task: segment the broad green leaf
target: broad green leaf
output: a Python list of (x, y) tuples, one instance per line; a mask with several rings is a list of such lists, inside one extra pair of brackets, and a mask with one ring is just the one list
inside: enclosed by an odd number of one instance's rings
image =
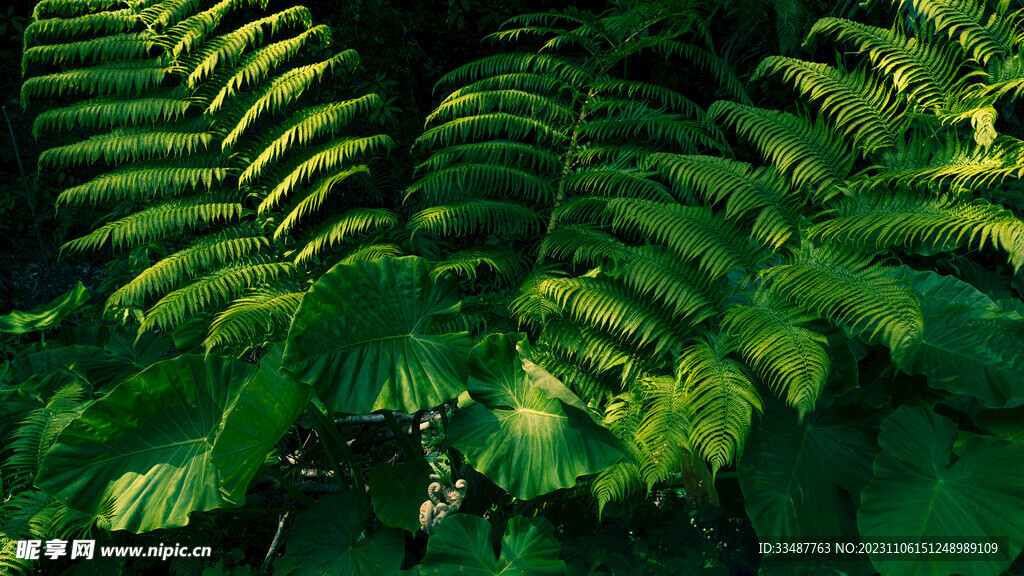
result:
[(954, 393), (978, 397), (989, 407), (1002, 407), (1015, 398), (1024, 398), (1024, 319), (1015, 312), (1000, 310), (992, 301), (965, 282), (931, 273), (912, 272), (904, 269), (912, 288), (920, 299), (925, 331), (920, 345), (900, 361), (899, 367), (908, 374), (922, 374), (927, 377), (929, 386)]
[(55, 299), (48, 304), (28, 311), (16, 311), (4, 316), (0, 316), (0, 333), (17, 334), (23, 334), (46, 329), (54, 326), (89, 300), (89, 293), (81, 281), (73, 289)]
[(369, 500), (364, 494), (340, 493), (320, 498), (304, 513), (296, 521), (289, 537), (285, 555), (280, 559), (297, 567), (291, 576), (386, 576), (398, 574), (404, 555), (404, 544), (400, 531), (385, 527), (378, 528), (372, 535), (363, 536), (369, 527), (371, 509)]
[(1024, 406), (1018, 406), (1013, 408), (1001, 409), (989, 409), (980, 411), (975, 418), (975, 422), (980, 428), (993, 434), (997, 437), (1024, 446)]
[(579, 399), (555, 377), (529, 360), (516, 347), (522, 335), (490, 335), (474, 348), (470, 356), (468, 386), (470, 395), (477, 402), (459, 410), (452, 419), (448, 432), (449, 443), (464, 453), (469, 463), (493, 482), (518, 498), (527, 499), (575, 485), (577, 477), (602, 471), (619, 460), (623, 456), (613, 435), (593, 418)]
[(430, 330), (432, 324), (449, 318), (459, 312), (455, 281), (451, 278), (431, 279), (426, 261), (419, 257), (386, 258), (336, 265), (312, 286), (299, 305), (290, 328), (283, 366), (301, 380), (314, 386), (319, 397), (332, 409), (346, 413), (364, 414), (383, 409), (410, 412), (430, 408), (457, 397), (465, 388), (465, 360), (472, 342), (468, 333), (433, 334)]
[(903, 406), (882, 422), (879, 443), (882, 447), (873, 464), (874, 477), (862, 491), (858, 519), (862, 541), (880, 542), (893, 537), (909, 538), (916, 542), (934, 538), (946, 538), (953, 542), (967, 542), (977, 538), (1004, 539), (1010, 561), (981, 561), (969, 557), (940, 561), (924, 556), (913, 562), (905, 557), (895, 561), (872, 558), (875, 568), (884, 576), (946, 576), (953, 573), (977, 576), (995, 576), (1005, 571), (1024, 546), (1024, 476), (1024, 448), (999, 439), (980, 437), (968, 441), (962, 456), (954, 461), (952, 449), (959, 433), (952, 421), (921, 407), (909, 408)]
[(856, 535), (853, 512), (861, 490), (871, 477), (871, 462), (878, 449), (872, 434), (870, 418), (841, 419), (831, 410), (819, 409), (805, 420), (803, 425), (799, 424), (795, 413), (772, 402), (761, 424), (749, 437), (738, 467), (738, 474), (747, 512), (760, 541), (807, 541)]
[(560, 546), (555, 536), (554, 527), (543, 517), (527, 518), (518, 515), (509, 521), (502, 543), (500, 557), (496, 559), (491, 544), (491, 526), (488, 521), (477, 516), (457, 514), (444, 519), (437, 531), (429, 540), (420, 573), (433, 576), (551, 576), (564, 575), (566, 570), (564, 562), (559, 558)]
[(211, 461), (211, 451), (216, 437), (224, 425), (223, 418), (246, 384), (258, 374), (255, 367), (242, 362), (217, 357), (184, 356), (156, 364), (113, 389), (109, 394), (93, 403), (81, 416), (62, 431), (42, 462), (35, 485), (71, 507), (93, 514), (112, 501), (112, 529), (139, 532), (187, 525), (190, 512), (230, 506), (220, 495), (220, 474)]
[[(737, 470), (747, 513), (761, 542), (822, 542), (836, 538), (857, 538), (855, 513), (860, 491), (870, 479), (872, 458), (878, 449), (874, 438), (879, 418), (858, 413), (852, 415), (853, 406), (836, 407), (834, 399), (827, 396), (819, 401), (818, 409), (799, 423), (796, 413), (774, 400), (767, 402), (765, 418), (748, 438)], [(766, 555), (761, 564), (761, 574), (837, 574), (873, 574), (863, 556), (859, 561), (838, 563), (832, 559), (817, 561), (792, 558), (780, 560)]]
[(280, 368), (283, 345), (276, 345), (262, 358), (258, 373), (246, 382), (241, 392), (225, 414), (223, 431), (217, 436), (211, 455), (213, 463), (221, 472), (221, 493), (225, 500), (239, 505), (243, 502), (246, 490), (264, 460), (266, 455), (284, 435), (306, 406), (312, 394), (311, 388)]
[(396, 465), (392, 465), (385, 462), (377, 465), (369, 474), (370, 493), (375, 513), (382, 523), (386, 525), (407, 530), (414, 533), (420, 529), (419, 514), (420, 507), (428, 498), (427, 488), (431, 481), (432, 468), (423, 459), (415, 459)]

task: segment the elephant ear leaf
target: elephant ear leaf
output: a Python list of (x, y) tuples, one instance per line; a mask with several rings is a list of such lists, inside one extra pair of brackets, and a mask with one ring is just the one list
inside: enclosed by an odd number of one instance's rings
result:
[(909, 374), (925, 374), (930, 387), (979, 398), (990, 408), (999, 408), (1014, 404), (1017, 399), (1024, 398), (1024, 354), (1019, 353), (1024, 346), (1024, 320), (1017, 312), (1002, 310), (996, 303), (967, 283), (952, 277), (941, 276), (932, 272), (918, 272), (904, 267), (902, 271), (920, 300), (924, 323), (924, 334), (920, 345), (899, 362), (900, 369)]
[(294, 421), (299, 417), (312, 395), (311, 387), (298, 381), (289, 373), (281, 368), (283, 346), (279, 344), (273, 347), (261, 360), (259, 372), (247, 381), (242, 391), (225, 415), (223, 431), (218, 435), (211, 454), (212, 462), (221, 472), (221, 492), (223, 497), (232, 503), (241, 504), (248, 486), (256, 474), (266, 455), (287, 432)]
[(371, 534), (366, 534), (371, 525), (371, 505), (365, 494), (340, 493), (321, 497), (297, 519), (288, 542), (285, 555), (280, 559), (281, 564), (295, 567), (289, 576), (380, 576), (397, 575), (404, 557), (404, 542), (400, 531), (382, 526)]
[(55, 299), (48, 304), (29, 311), (14, 311), (7, 315), (0, 316), (0, 333), (15, 334), (23, 334), (46, 329), (55, 326), (89, 300), (89, 293), (81, 281), (73, 289)]
[(1018, 519), (1024, 517), (1024, 493), (1020, 489), (1020, 479), (1024, 477), (1024, 448), (1011, 442), (989, 437), (975, 437), (968, 441), (961, 457), (954, 460), (953, 447), (959, 432), (952, 421), (923, 407), (909, 408), (903, 405), (882, 423), (878, 442), (882, 447), (873, 464), (874, 477), (863, 490), (858, 515), (860, 534), (865, 542), (882, 541), (896, 534), (914, 541), (973, 542), (1000, 542), (999, 557), (980, 561), (978, 556), (961, 555), (952, 559), (925, 556), (915, 562), (907, 562), (907, 556), (889, 559), (869, 554), (876, 569), (886, 576), (944, 576), (951, 573), (984, 576), (1002, 574), (1024, 547), (1024, 527)]
[[(190, 512), (235, 506), (265, 455), (265, 447), (276, 443), (300, 402), (292, 395), (308, 398), (308, 390), (288, 390), (288, 382), (276, 380), (279, 376), (246, 363), (224, 358), (187, 355), (155, 364), (119, 385), (94, 403), (60, 433), (42, 461), (35, 485), (72, 508), (111, 517), (111, 529), (139, 532), (188, 525)], [(273, 396), (274, 392), (284, 394), (284, 401)], [(242, 441), (248, 433), (258, 436)], [(251, 413), (261, 414), (255, 423)]]
[(475, 403), (459, 410), (453, 418), (448, 431), (449, 443), (464, 453), (471, 466), (517, 498), (527, 499), (575, 485), (577, 477), (602, 471), (617, 462), (623, 455), (612, 433), (593, 418), (583, 403), (559, 380), (526, 357), (526, 347), (517, 347), (523, 335), (490, 335), (474, 348), (470, 356), (467, 386)]
[(284, 357), (284, 366), (301, 380), (314, 386), (318, 395), (329, 408), (346, 413), (364, 414), (383, 409), (412, 412), (433, 407), (455, 398), (465, 390), (465, 361), (473, 341), (467, 332), (438, 334), (431, 330), (432, 325), (457, 315), (460, 308), (455, 280), (446, 277), (431, 279), (426, 260), (416, 257), (387, 258), (337, 265), (316, 282), (302, 299), (291, 325)]
[(487, 520), (473, 515), (457, 514), (444, 520), (436, 532), (429, 540), (420, 573), (441, 576), (495, 576), (500, 575), (558, 576), (566, 574), (566, 566), (560, 558), (560, 546), (555, 536), (554, 527), (544, 518), (527, 518), (518, 516), (510, 520), (502, 541), (500, 557), (496, 558), (491, 543), (491, 525)]

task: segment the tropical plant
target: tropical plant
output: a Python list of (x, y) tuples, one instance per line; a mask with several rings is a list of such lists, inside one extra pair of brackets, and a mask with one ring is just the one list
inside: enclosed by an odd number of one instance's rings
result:
[(360, 128), (360, 121), (382, 105), (374, 93), (327, 102), (317, 87), (329, 79), (345, 81), (360, 62), (352, 49), (322, 56), (332, 40), (329, 27), (314, 24), (308, 9), (298, 5), (256, 19), (244, 19), (258, 1), (228, 0), (215, 3), (176, 0), (121, 2), (40, 1), (25, 35), (23, 104), (59, 98), (61, 103), (38, 114), (32, 129), (36, 135), (64, 130), (80, 136), (77, 141), (46, 150), (39, 157), (40, 170), (74, 168), (88, 170), (89, 179), (60, 193), (58, 207), (105, 206), (107, 210), (90, 232), (64, 244), (62, 252), (147, 247), (155, 262), (107, 297), (108, 313), (146, 310), (140, 330), (169, 330), (198, 316), (204, 327), (213, 323), (204, 345), (258, 345), (279, 339), (309, 279), (341, 258), (365, 258), (398, 252), (395, 244), (372, 242), (397, 222), (384, 199), (375, 197), (370, 165), (393, 146), (390, 137)]
[[(827, 388), (842, 385), (831, 363), (862, 344), (887, 348), (893, 363), (907, 373), (924, 373), (933, 387), (976, 396), (995, 408), (1010, 405), (1022, 392), (1009, 381), (1021, 363), (1011, 344), (996, 353), (980, 318), (988, 317), (1016, 335), (1018, 316), (989, 308), (960, 315), (968, 328), (958, 336), (985, 346), (963, 346), (955, 358), (937, 359), (937, 348), (947, 349), (949, 317), (920, 298), (929, 288), (900, 262), (946, 271), (969, 251), (997, 249), (1006, 252), (1010, 276), (1022, 265), (1024, 230), (1016, 197), (1024, 164), (1021, 139), (996, 131), (997, 111), (1021, 93), (1020, 14), (958, 2), (899, 3), (917, 36), (834, 18), (820, 19), (811, 32), (853, 41), (866, 57), (850, 70), (784, 57), (767, 58), (757, 76), (777, 75), (796, 86), (818, 113), (765, 110), (743, 101), (719, 101), (708, 114), (744, 139), (765, 159), (762, 167), (728, 158), (693, 154), (695, 144), (713, 141), (676, 139), (656, 152), (628, 138), (657, 123), (649, 116), (590, 117), (590, 105), (614, 114), (644, 106), (644, 99), (668, 94), (662, 86), (634, 84), (627, 103), (597, 103), (603, 89), (625, 89), (623, 81), (586, 84), (588, 90), (568, 90), (586, 71), (619, 61), (615, 55), (674, 41), (653, 32), (639, 41), (621, 19), (595, 20), (629, 39), (603, 53), (591, 35), (599, 25), (574, 13), (523, 17), (498, 37), (540, 36), (547, 40), (539, 54), (491, 56), (446, 77), (468, 83), (448, 97), (431, 117), (449, 121), (428, 130), (420, 140), (441, 147), (423, 165), (429, 171), (410, 190), (437, 198), (438, 205), (420, 211), (411, 224), (451, 239), (488, 237), (490, 254), (540, 238), (531, 274), (484, 256), (484, 247), (457, 251), (440, 265), (472, 276), (484, 262), (508, 280), (523, 279), (509, 308), (516, 320), (537, 335), (536, 358), (598, 409), (628, 448), (629, 457), (597, 477), (593, 488), (601, 503), (692, 473), (690, 454), (700, 454), (714, 472), (736, 461), (762, 403), (759, 382), (806, 418)], [(531, 162), (559, 150), (538, 182)], [(582, 48), (575, 61), (544, 53), (569, 46)], [(586, 138), (613, 136), (614, 145)], [(517, 142), (491, 141), (496, 133)], [(704, 123), (702, 134), (718, 134)]]

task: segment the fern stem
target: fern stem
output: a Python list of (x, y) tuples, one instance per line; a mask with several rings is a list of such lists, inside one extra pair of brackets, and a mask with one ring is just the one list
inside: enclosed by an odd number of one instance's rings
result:
[(34, 207), (34, 202), (29, 190), (23, 164), (17, 144), (12, 124), (6, 110), (6, 106), (2, 106), (2, 111), (7, 124), (12, 142), (12, 145), (19, 169), (25, 192), (25, 195), (33, 222), (33, 226), (44, 262), (47, 258), (46, 252), (39, 229), (38, 221)]

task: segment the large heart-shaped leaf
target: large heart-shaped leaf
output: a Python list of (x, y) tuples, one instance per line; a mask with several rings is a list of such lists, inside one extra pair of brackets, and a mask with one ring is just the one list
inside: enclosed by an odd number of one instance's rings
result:
[[(184, 356), (155, 364), (112, 390), (109, 394), (93, 403), (83, 414), (62, 431), (42, 462), (35, 485), (71, 507), (94, 514), (112, 503), (112, 528), (140, 532), (187, 525), (190, 512), (232, 505), (220, 495), (221, 474), (210, 458), (217, 436), (225, 426), (225, 415), (258, 373), (256, 367), (242, 362), (218, 357)], [(241, 486), (244, 473), (227, 469), (225, 477), (234, 478), (233, 487)], [(263, 387), (259, 380), (253, 386)]]
[(496, 559), (491, 544), (491, 526), (488, 521), (477, 516), (457, 514), (445, 519), (428, 542), (427, 549), (420, 571), (422, 575), (439, 576), (552, 576), (564, 575), (566, 570), (564, 562), (559, 558), (560, 548), (553, 526), (543, 518), (527, 518), (518, 516), (511, 519), (502, 540), (501, 555)]
[(304, 513), (296, 521), (288, 541), (286, 552), (282, 559), (284, 563), (296, 566), (291, 576), (386, 576), (398, 574), (404, 555), (404, 544), (400, 531), (382, 526), (371, 535), (363, 537), (370, 523), (371, 506), (368, 498), (364, 494), (340, 493), (320, 498)]
[(54, 326), (89, 300), (89, 293), (81, 281), (74, 288), (47, 304), (28, 311), (14, 311), (7, 315), (0, 316), (0, 333), (17, 334), (22, 334), (45, 329)]
[(217, 437), (211, 455), (213, 463), (221, 473), (221, 492), (224, 499), (241, 505), (248, 486), (263, 462), (266, 455), (284, 435), (306, 406), (312, 394), (312, 388), (297, 380), (289, 373), (280, 368), (283, 345), (275, 345), (261, 360), (259, 372), (247, 381), (242, 391), (226, 413), (224, 429)]
[(382, 409), (411, 412), (432, 407), (457, 397), (464, 389), (465, 363), (472, 341), (468, 333), (434, 334), (430, 330), (433, 323), (450, 318), (459, 312), (455, 281), (449, 277), (431, 280), (426, 260), (416, 257), (395, 258), (387, 257), (371, 262), (363, 261), (335, 266), (313, 285), (301, 301), (290, 328), (283, 365), (303, 381), (313, 385), (326, 405), (335, 410), (355, 414), (365, 414)]
[[(777, 402), (769, 402), (770, 408), (760, 426), (749, 437), (737, 471), (748, 515), (761, 541), (807, 541), (857, 535), (853, 513), (861, 490), (871, 477), (871, 462), (878, 449), (873, 435), (870, 417), (861, 416), (855, 420), (838, 418), (829, 406), (822, 406), (801, 425), (793, 411), (780, 407)], [(853, 499), (847, 503), (845, 493)]]
[(977, 397), (991, 407), (1003, 407), (1016, 398), (1024, 398), (1024, 339), (1024, 320), (1017, 312), (1000, 310), (991, 300), (964, 282), (932, 273), (916, 272), (905, 269), (904, 273), (921, 301), (921, 308), (924, 319), (924, 335), (917, 349), (900, 360), (900, 369), (909, 374), (925, 374), (930, 387)]
[(862, 491), (858, 519), (862, 540), (866, 542), (884, 542), (894, 537), (908, 538), (915, 542), (927, 542), (931, 538), (940, 538), (950, 542), (971, 542), (980, 537), (1007, 547), (1009, 560), (980, 560), (977, 556), (963, 555), (956, 559), (937, 560), (935, 556), (923, 555), (915, 563), (905, 556), (895, 560), (872, 557), (873, 564), (883, 576), (946, 576), (950, 574), (970, 574), (974, 576), (995, 576), (1007, 569), (1024, 545), (1024, 468), (1024, 448), (1009, 442), (989, 437), (979, 437), (969, 440), (961, 457), (953, 462), (952, 449), (959, 433), (953, 422), (922, 407), (909, 408), (903, 405), (882, 423), (879, 441), (882, 448), (873, 465), (874, 477)]
[[(816, 411), (799, 424), (796, 412), (773, 400), (766, 402), (765, 418), (749, 437), (738, 467), (738, 473), (747, 513), (761, 542), (825, 542), (833, 538), (857, 538), (855, 513), (860, 491), (870, 479), (872, 459), (878, 450), (874, 435), (880, 419), (854, 411), (855, 405), (837, 405), (832, 397), (820, 399)], [(761, 572), (767, 574), (859, 574), (865, 572), (866, 558), (840, 564), (833, 559), (826, 559), (822, 566), (798, 557), (777, 560), (767, 555), (762, 562)]]
[(459, 410), (454, 417), (448, 430), (449, 443), (464, 453), (471, 465), (496, 484), (518, 498), (528, 499), (574, 485), (577, 477), (602, 471), (619, 460), (623, 455), (612, 433), (597, 422), (578, 398), (556, 378), (521, 354), (516, 347), (523, 335), (490, 335), (474, 348), (470, 356), (468, 386), (471, 397), (477, 402)]
[(386, 525), (414, 532), (420, 529), (419, 513), (420, 507), (428, 498), (427, 488), (431, 482), (430, 476), (433, 472), (431, 466), (422, 459), (414, 459), (397, 465), (385, 463), (378, 464), (370, 473), (368, 478), (374, 511), (379, 519)]

